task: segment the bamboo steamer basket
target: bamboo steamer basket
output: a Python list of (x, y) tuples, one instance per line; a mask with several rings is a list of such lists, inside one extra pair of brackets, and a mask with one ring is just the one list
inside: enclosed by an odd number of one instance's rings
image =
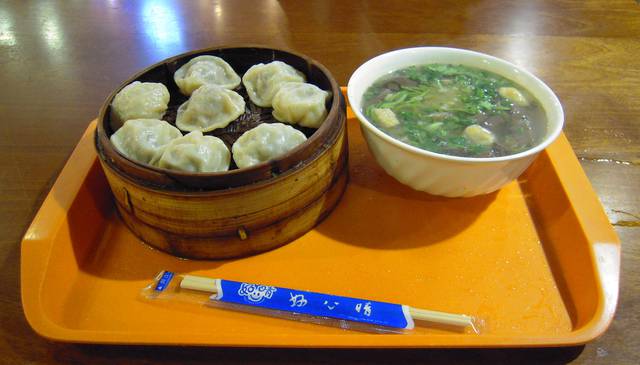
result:
[[(311, 229), (330, 213), (336, 205), (345, 189), (348, 177), (347, 160), (346, 105), (338, 85), (327, 69), (316, 61), (289, 51), (253, 46), (203, 49), (173, 57), (151, 66), (121, 84), (107, 99), (100, 111), (95, 138), (95, 144), (99, 159), (111, 188), (119, 215), (130, 230), (144, 242), (158, 249), (180, 257), (199, 259), (220, 259), (256, 254), (291, 242)], [(333, 93), (327, 104), (328, 116), (318, 130), (299, 128), (308, 137), (307, 141), (280, 158), (240, 170), (232, 164), (230, 171), (218, 173), (190, 173), (158, 168), (131, 160), (118, 152), (111, 143), (110, 105), (114, 96), (125, 86), (134, 81), (163, 83), (170, 90), (171, 100), (164, 119), (172, 123), (178, 106), (187, 99), (179, 91), (173, 80), (173, 73), (190, 59), (202, 55), (213, 55), (223, 58), (241, 76), (254, 64), (281, 60), (306, 74), (308, 82)], [(241, 86), (238, 92), (245, 97), (247, 107), (244, 114), (226, 128), (208, 133), (220, 137), (229, 147), (245, 131), (263, 122), (274, 122), (270, 108), (262, 108), (252, 105)]]

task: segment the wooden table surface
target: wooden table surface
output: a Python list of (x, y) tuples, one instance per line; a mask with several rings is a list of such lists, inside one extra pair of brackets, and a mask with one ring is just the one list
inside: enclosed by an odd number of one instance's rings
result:
[[(0, 289), (0, 363), (58, 364), (77, 363), (104, 364), (287, 362), (298, 363), (517, 363), (640, 363), (640, 309), (640, 103), (640, 5), (633, 0), (497, 1), (243, 1), (39, 1), (1, 0), (0, 5)], [(20, 239), (72, 149), (108, 94), (132, 73), (167, 57), (193, 49), (237, 43), (252, 43), (292, 49), (316, 59), (328, 67), (343, 86), (355, 68), (370, 57), (392, 49), (420, 45), (439, 45), (472, 49), (501, 57), (529, 69), (548, 83), (560, 97), (566, 111), (566, 133), (621, 240), (623, 249), (621, 289), (617, 315), (606, 335), (585, 346), (551, 349), (465, 350), (260, 350), (84, 345), (53, 343), (36, 335), (25, 320), (20, 301), (19, 268)]]

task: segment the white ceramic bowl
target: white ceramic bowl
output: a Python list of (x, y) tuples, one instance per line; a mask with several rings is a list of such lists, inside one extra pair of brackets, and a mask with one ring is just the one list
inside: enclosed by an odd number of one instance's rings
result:
[[(415, 189), (437, 195), (452, 197), (468, 197), (493, 192), (519, 176), (532, 162), (538, 154), (558, 137), (563, 127), (564, 117), (562, 107), (557, 97), (550, 88), (539, 79), (524, 69), (498, 58), (477, 52), (462, 49), (435, 47), (418, 47), (397, 50), (380, 55), (361, 65), (352, 75), (348, 84), (348, 97), (350, 105), (360, 122), (362, 132), (372, 153), (379, 164), (392, 176), (401, 182)], [(529, 150), (513, 155), (490, 158), (476, 158), (452, 156), (426, 151), (399, 141), (384, 133), (368, 121), (363, 114), (361, 104), (363, 95), (367, 88), (381, 76), (405, 67), (432, 63), (458, 64), (475, 67), (499, 74), (518, 83), (528, 91), (542, 104), (548, 120), (547, 133), (542, 142)]]

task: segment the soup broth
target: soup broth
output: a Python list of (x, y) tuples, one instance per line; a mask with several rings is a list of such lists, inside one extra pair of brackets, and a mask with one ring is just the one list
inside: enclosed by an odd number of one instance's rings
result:
[(539, 102), (521, 86), (506, 78), (494, 73), (466, 66), (449, 64), (427, 64), (400, 69), (378, 79), (366, 91), (363, 97), (363, 113), (377, 127), (396, 139), (422, 149), (443, 154), (468, 157), (496, 157), (520, 153), (540, 143), (546, 134), (547, 124), (545, 113)]

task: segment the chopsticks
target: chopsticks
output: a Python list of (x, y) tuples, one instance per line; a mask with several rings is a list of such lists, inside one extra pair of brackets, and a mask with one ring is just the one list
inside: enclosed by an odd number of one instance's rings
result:
[[(409, 313), (412, 319), (445, 325), (465, 328), (466, 327), (471, 327), (476, 333), (477, 331), (474, 324), (474, 318), (470, 316), (462, 314), (456, 314), (417, 308), (407, 306), (409, 309)], [(180, 284), (180, 288), (205, 292), (212, 294), (218, 294), (218, 287), (216, 283), (216, 279), (205, 277), (190, 275), (184, 275)]]

